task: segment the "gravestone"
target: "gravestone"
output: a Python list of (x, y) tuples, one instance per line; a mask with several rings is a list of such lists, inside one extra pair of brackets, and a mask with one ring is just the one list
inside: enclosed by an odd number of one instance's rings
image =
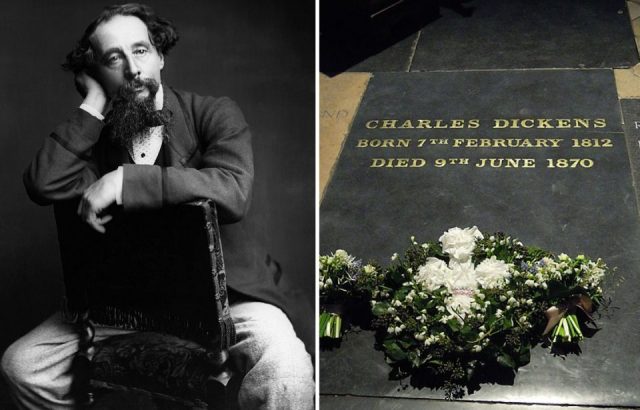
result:
[[(375, 74), (369, 83), (321, 205), (320, 222), (321, 254), (340, 248), (366, 261), (374, 259), (386, 265), (392, 253), (404, 251), (412, 234), (419, 241), (436, 240), (447, 228), (477, 225), (482, 232), (504, 231), (528, 244), (541, 247), (556, 253), (601, 257), (632, 285), (638, 279), (640, 227), (626, 140), (612, 70), (582, 70), (484, 71)], [(603, 330), (581, 344), (582, 354), (559, 359), (540, 346), (533, 351), (531, 363), (521, 368), (511, 385), (485, 384), (464, 401), (596, 406), (640, 406), (640, 393), (636, 385), (640, 377), (640, 330), (635, 286), (610, 286), (604, 289), (614, 295), (614, 308), (598, 321)], [(443, 391), (412, 387), (389, 379), (390, 368), (384, 361), (383, 352), (375, 351), (373, 333), (366, 331), (346, 335), (340, 348), (320, 353), (320, 394), (433, 399), (443, 398)]]

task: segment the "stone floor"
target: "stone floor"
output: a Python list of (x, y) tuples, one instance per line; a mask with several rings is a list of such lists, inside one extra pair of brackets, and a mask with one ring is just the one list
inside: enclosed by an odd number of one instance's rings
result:
[[(334, 165), (339, 155), (341, 147), (348, 131), (367, 83), (373, 71), (367, 72), (345, 72), (332, 77), (321, 73), (319, 81), (320, 103), (320, 133), (319, 140), (320, 180), (319, 191), (321, 195), (324, 193)], [(640, 98), (640, 63), (634, 67), (614, 70), (619, 98)], [(627, 6), (637, 47), (640, 51), (640, 0), (627, 0)], [(369, 62), (364, 62), (360, 64), (366, 66)], [(377, 58), (373, 55), (372, 60)]]
[[(319, 87), (320, 95), (320, 134), (319, 138), (320, 182), (319, 189), (321, 202), (345, 140), (358, 108), (362, 96), (370, 80), (375, 73), (375, 69), (358, 70), (358, 67), (372, 68), (380, 57), (375, 56), (370, 60), (359, 63), (355, 70), (360, 72), (345, 72), (331, 77), (320, 73)], [(492, 409), (496, 410), (509, 409), (521, 410), (528, 409), (558, 410), (562, 408), (589, 410), (597, 408), (640, 408), (640, 406), (608, 407), (602, 404), (596, 407), (588, 407), (576, 405), (566, 405), (558, 406), (526, 403), (512, 404), (501, 402), (474, 401), (472, 396), (469, 401), (452, 403), (429, 398), (417, 399), (401, 395), (395, 398), (393, 394), (366, 394), (362, 395), (345, 393), (337, 394), (324, 394), (320, 390), (320, 404), (322, 408), (333, 409), (415, 409), (421, 408), (438, 409)], [(634, 67), (613, 70), (619, 100), (631, 100), (640, 99), (640, 63)], [(630, 0), (626, 3), (637, 48), (640, 50), (640, 0)], [(640, 144), (628, 144), (635, 181), (640, 169)], [(639, 109), (634, 101), (621, 101), (621, 109)], [(629, 133), (630, 124), (625, 124), (625, 131)]]

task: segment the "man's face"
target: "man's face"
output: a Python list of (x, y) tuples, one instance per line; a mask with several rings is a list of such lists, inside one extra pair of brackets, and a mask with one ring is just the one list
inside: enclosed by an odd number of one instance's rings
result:
[[(95, 75), (109, 97), (113, 97), (121, 86), (134, 79), (152, 79), (161, 84), (161, 71), (164, 65), (164, 58), (151, 43), (147, 27), (141, 20), (133, 16), (114, 16), (114, 17), (98, 26), (90, 39), (97, 57), (96, 71)], [(141, 99), (148, 97), (150, 93), (148, 87), (143, 86), (136, 88), (137, 98)]]

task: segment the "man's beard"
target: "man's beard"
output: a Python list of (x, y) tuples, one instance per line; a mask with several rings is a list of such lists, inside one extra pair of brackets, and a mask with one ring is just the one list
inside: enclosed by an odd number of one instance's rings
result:
[[(154, 79), (134, 79), (120, 87), (112, 102), (112, 108), (105, 120), (105, 123), (112, 128), (112, 140), (123, 147), (130, 148), (135, 137), (144, 131), (151, 127), (164, 125), (168, 125), (171, 120), (171, 113), (167, 110), (157, 111), (155, 105), (155, 97), (160, 85)], [(145, 87), (148, 91), (149, 95), (140, 100), (137, 96), (136, 88)]]

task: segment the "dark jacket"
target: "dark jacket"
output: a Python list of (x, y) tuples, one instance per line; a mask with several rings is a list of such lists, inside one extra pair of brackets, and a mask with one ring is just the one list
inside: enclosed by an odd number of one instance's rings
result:
[(24, 173), (24, 182), (29, 196), (38, 204), (45, 205), (80, 197), (84, 190), (103, 175), (123, 165), (124, 175), (122, 197), (124, 212), (151, 209), (174, 205), (202, 198), (212, 199), (217, 205), (221, 227), (221, 238), (229, 288), (238, 292), (276, 305), (284, 309), (284, 298), (275, 281), (279, 276), (279, 267), (254, 239), (254, 235), (245, 226), (243, 219), (249, 207), (253, 180), (253, 158), (249, 128), (238, 106), (228, 98), (203, 97), (192, 93), (175, 90), (164, 86), (164, 107), (172, 111), (173, 119), (165, 131), (168, 136), (163, 147), (166, 166), (133, 164), (126, 150), (110, 141), (108, 127), (101, 121), (81, 109), (76, 109), (70, 119), (57, 126), (54, 132), (46, 138), (42, 147)]

